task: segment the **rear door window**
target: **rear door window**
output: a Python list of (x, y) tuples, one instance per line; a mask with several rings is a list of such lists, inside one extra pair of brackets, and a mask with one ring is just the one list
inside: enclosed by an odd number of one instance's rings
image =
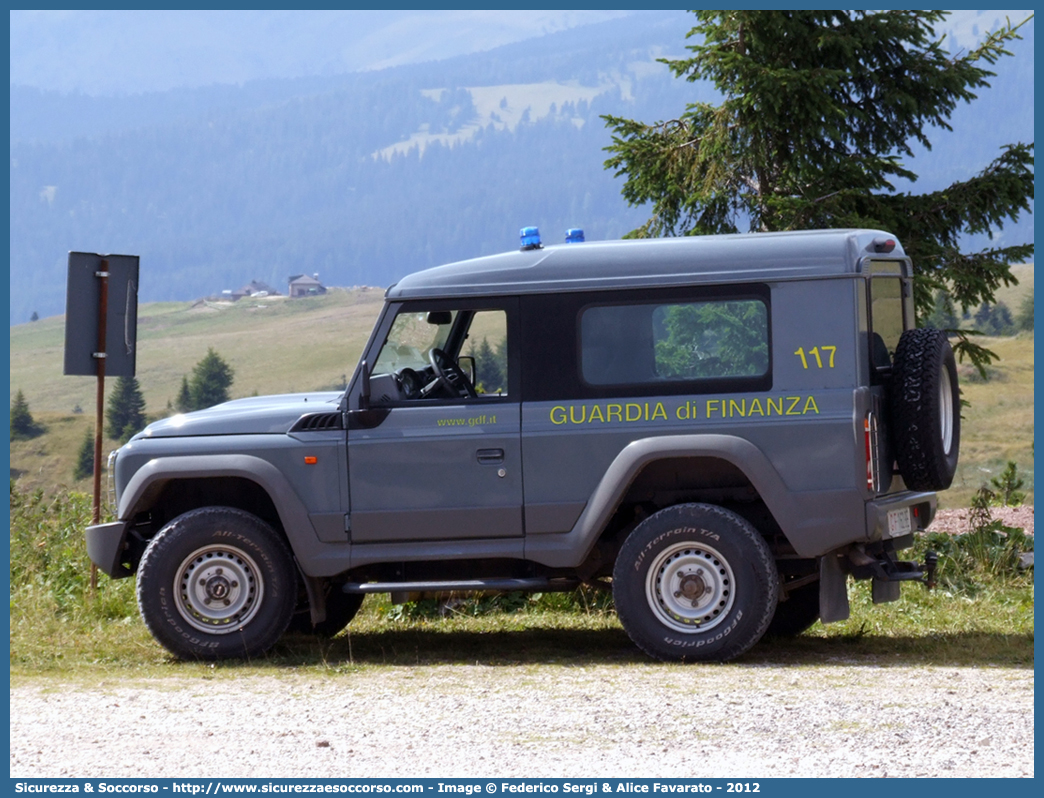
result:
[(876, 368), (889, 368), (892, 364), (895, 351), (905, 327), (902, 278), (896, 274), (900, 264), (889, 262), (873, 262), (870, 267), (870, 318), (871, 340), (871, 361)]

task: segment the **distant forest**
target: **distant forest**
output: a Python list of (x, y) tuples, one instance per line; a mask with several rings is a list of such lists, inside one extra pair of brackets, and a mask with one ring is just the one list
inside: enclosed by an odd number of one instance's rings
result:
[[(655, 20), (638, 25), (630, 18), (555, 34), (484, 53), (434, 63), (333, 77), (272, 81), (114, 98), (95, 98), (12, 87), (10, 199), (11, 324), (64, 312), (67, 251), (81, 250), (141, 255), (141, 301), (188, 300), (260, 280), (284, 292), (289, 275), (318, 273), (325, 285), (387, 285), (413, 271), (451, 261), (513, 249), (521, 226), (538, 225), (546, 242), (561, 242), (568, 227), (583, 227), (588, 239), (618, 238), (645, 220), (645, 210), (629, 208), (620, 196), (621, 183), (602, 167), (609, 135), (598, 115), (610, 113), (653, 122), (677, 115), (687, 102), (712, 99), (706, 87), (672, 79), (655, 57), (683, 55), (685, 29)], [(606, 88), (590, 100), (564, 104), (543, 118), (524, 120), (513, 130), (485, 127), (465, 142), (385, 159), (372, 154), (420, 131), (454, 133), (477, 119), (469, 87), (551, 82)], [(965, 162), (980, 166), (995, 155), (995, 144), (973, 137), (994, 119), (1028, 118), (1029, 133), (1012, 133), (1010, 140), (1032, 140), (1032, 59), (1007, 59), (1007, 68), (1022, 71), (998, 87), (991, 107), (981, 100), (963, 138), (950, 149)], [(921, 175), (943, 180), (955, 164), (947, 162), (933, 171), (918, 163)]]

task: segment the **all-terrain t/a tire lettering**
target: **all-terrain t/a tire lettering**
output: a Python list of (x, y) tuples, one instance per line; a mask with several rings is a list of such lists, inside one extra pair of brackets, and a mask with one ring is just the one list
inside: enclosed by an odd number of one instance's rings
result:
[(151, 541), (139, 564), (137, 594), (141, 614), (152, 635), (175, 656), (184, 659), (214, 659), (255, 656), (270, 648), (288, 628), (296, 597), (296, 578), (292, 557), (285, 543), (267, 523), (248, 513), (228, 507), (207, 507), (182, 514), (164, 527)]
[(779, 578), (772, 555), (763, 538), (751, 524), (731, 511), (708, 504), (684, 504), (661, 510), (643, 521), (627, 538), (616, 561), (613, 578), (613, 592), (618, 615), (627, 633), (642, 650), (658, 659), (688, 661), (725, 661), (743, 654), (761, 638), (773, 617), (779, 592)]
[(893, 438), (899, 470), (908, 490), (942, 490), (949, 487), (955, 474), (958, 459), (960, 435), (960, 405), (955, 358), (945, 333), (931, 328), (904, 331), (896, 349), (891, 382), (891, 419)]

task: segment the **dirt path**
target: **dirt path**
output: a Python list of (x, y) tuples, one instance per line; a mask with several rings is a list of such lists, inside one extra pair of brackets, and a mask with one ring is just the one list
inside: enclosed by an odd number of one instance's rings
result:
[(864, 663), (815, 666), (670, 666), (662, 665), (369, 667), (333, 677), (296, 674), (130, 682), (110, 680), (84, 687), (38, 678), (11, 688), (11, 777), (280, 777), (471, 776), (563, 777), (628, 776), (761, 778), (783, 776), (1033, 776), (1033, 673), (1031, 669), (879, 666)]

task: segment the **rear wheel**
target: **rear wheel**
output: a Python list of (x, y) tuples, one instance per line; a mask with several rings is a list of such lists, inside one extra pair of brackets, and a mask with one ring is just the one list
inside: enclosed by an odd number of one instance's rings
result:
[(664, 660), (699, 661), (725, 661), (743, 654), (763, 636), (776, 608), (779, 580), (774, 560), (765, 541), (749, 522), (732, 512), (716, 506), (704, 504), (684, 504), (659, 511), (642, 522), (625, 540), (614, 567), (613, 586), (614, 600), (621, 623), (634, 642), (649, 655)]
[(148, 545), (138, 568), (137, 595), (141, 615), (153, 636), (174, 655), (183, 659), (215, 659), (256, 656), (271, 647), (287, 629), (296, 599), (296, 576), (290, 551), (280, 536), (260, 518), (234, 508), (208, 507), (182, 514), (162, 529)]

